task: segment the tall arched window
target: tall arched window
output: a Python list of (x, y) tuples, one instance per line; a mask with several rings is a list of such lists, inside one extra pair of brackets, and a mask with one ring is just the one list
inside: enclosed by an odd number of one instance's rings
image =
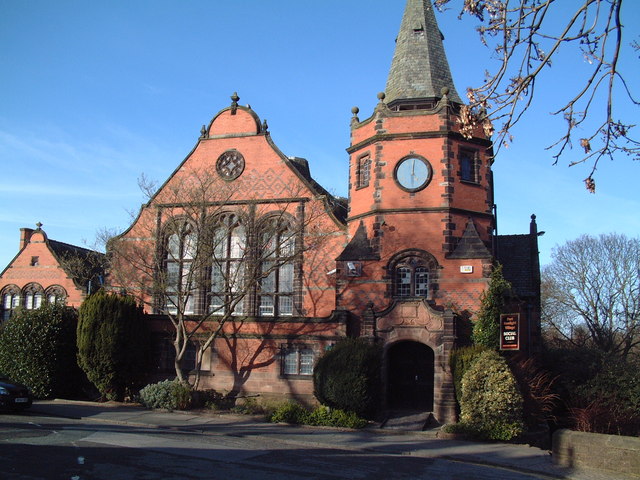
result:
[(197, 237), (190, 225), (186, 222), (176, 222), (167, 231), (165, 252), (166, 284), (165, 307), (168, 313), (174, 314), (180, 312), (190, 314), (194, 314), (194, 300), (198, 284), (197, 279), (197, 272), (192, 268), (197, 246)]
[(295, 232), (289, 223), (279, 218), (265, 221), (262, 226), (260, 233), (261, 243), (260, 248), (261, 252), (260, 263), (261, 280), (259, 285), (258, 300), (258, 312), (260, 316), (290, 316), (294, 314), (295, 244)]
[(247, 245), (246, 230), (235, 214), (224, 214), (219, 217), (215, 223), (212, 238), (212, 255), (208, 304), (209, 311), (216, 315), (221, 315), (230, 312), (236, 315), (243, 315), (245, 311), (244, 307), (246, 292), (244, 275), (245, 263), (247, 259)]
[(426, 252), (415, 250), (403, 252), (393, 258), (389, 265), (389, 269), (393, 279), (392, 286), (392, 293), (395, 298), (431, 298), (435, 287), (435, 275), (437, 263), (433, 257)]
[(45, 297), (46, 301), (50, 304), (62, 304), (66, 301), (67, 294), (65, 290), (62, 286), (54, 285), (47, 288), (45, 292)]
[(42, 305), (42, 301), (44, 296), (44, 290), (40, 284), (34, 283), (30, 283), (23, 288), (24, 307), (29, 310), (38, 309)]
[(20, 306), (20, 292), (19, 288), (15, 285), (9, 285), (3, 289), (2, 294), (2, 321), (5, 321), (9, 319), (14, 309)]

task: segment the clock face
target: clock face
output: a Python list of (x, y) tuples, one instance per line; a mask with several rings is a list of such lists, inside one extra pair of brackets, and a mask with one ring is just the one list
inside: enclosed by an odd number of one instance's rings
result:
[(220, 155), (216, 164), (216, 168), (219, 175), (226, 180), (233, 180), (239, 177), (243, 172), (245, 165), (244, 158), (241, 153), (235, 150), (228, 150)]
[(425, 188), (431, 180), (432, 170), (428, 161), (418, 156), (409, 156), (404, 158), (396, 165), (395, 172), (395, 178), (400, 187), (407, 191), (414, 192)]

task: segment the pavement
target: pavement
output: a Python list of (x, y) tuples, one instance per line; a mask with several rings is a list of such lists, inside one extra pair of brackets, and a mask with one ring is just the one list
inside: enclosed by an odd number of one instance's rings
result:
[(621, 476), (611, 472), (581, 469), (568, 469), (553, 465), (550, 451), (526, 445), (491, 442), (464, 441), (442, 438), (437, 429), (420, 432), (389, 431), (376, 425), (360, 430), (297, 426), (268, 423), (260, 416), (208, 411), (166, 411), (148, 410), (140, 406), (113, 402), (99, 403), (64, 400), (42, 400), (33, 402), (31, 412), (40, 415), (128, 425), (202, 434), (254, 437), (287, 444), (395, 455), (408, 455), (424, 458), (437, 458), (474, 464), (487, 465), (522, 473), (528, 473), (543, 478), (577, 479), (581, 480), (640, 479), (635, 476)]

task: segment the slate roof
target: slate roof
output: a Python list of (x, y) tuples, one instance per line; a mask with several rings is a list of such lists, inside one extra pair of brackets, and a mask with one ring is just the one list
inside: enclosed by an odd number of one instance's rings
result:
[(519, 235), (498, 235), (496, 239), (497, 245), (496, 259), (503, 265), (503, 274), (506, 280), (510, 282), (516, 294), (521, 297), (525, 297), (536, 296), (539, 289), (539, 271), (537, 246), (537, 242), (533, 241), (531, 235), (527, 234)]
[(448, 258), (455, 259), (465, 259), (490, 258), (491, 254), (484, 243), (481, 239), (473, 222), (471, 219), (469, 219), (462, 237)]
[(306, 179), (318, 193), (325, 196), (328, 206), (334, 215), (340, 222), (346, 223), (348, 203), (347, 198), (334, 196), (318, 183), (311, 175), (308, 161), (306, 159), (297, 157), (287, 157), (288, 163), (296, 169), (296, 171)]
[(98, 252), (92, 250), (58, 241), (49, 239), (47, 239), (47, 242), (54, 254), (59, 258), (63, 258), (66, 256), (71, 255), (81, 257), (86, 257), (92, 255), (105, 255)]
[(439, 29), (430, 0), (408, 0), (405, 9), (387, 82), (385, 92), (385, 102), (392, 107), (394, 101), (414, 99), (438, 99), (442, 97), (441, 88), (449, 88), (448, 98), (451, 102), (462, 103), (456, 91), (443, 45), (443, 36)]
[(361, 260), (379, 260), (379, 256), (371, 246), (363, 222), (361, 222), (356, 232), (351, 240), (344, 249), (342, 253), (336, 258), (336, 261)]

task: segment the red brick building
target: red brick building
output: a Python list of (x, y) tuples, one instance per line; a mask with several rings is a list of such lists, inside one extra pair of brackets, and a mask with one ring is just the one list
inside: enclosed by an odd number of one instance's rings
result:
[[(1, 321), (7, 320), (16, 308), (36, 309), (45, 302), (65, 302), (68, 306), (79, 307), (91, 286), (90, 281), (98, 282), (101, 274), (99, 267), (102, 254), (80, 247), (49, 239), (39, 223), (36, 229), (26, 228), (20, 229), (19, 252), (0, 274)], [(77, 267), (86, 262), (86, 269)]]
[[(190, 339), (184, 366), (200, 365), (200, 386), (240, 395), (287, 396), (307, 401), (313, 397), (313, 363), (329, 346), (345, 336), (363, 337), (383, 345), (384, 406), (429, 410), (440, 423), (455, 420), (455, 398), (448, 363), (451, 349), (468, 341), (469, 325), (477, 311), (495, 261), (501, 262), (514, 290), (509, 312), (519, 314), (520, 350), (530, 354), (539, 340), (539, 267), (535, 216), (526, 235), (497, 236), (493, 191), (491, 141), (480, 127), (469, 136), (461, 134), (458, 119), (462, 100), (456, 92), (430, 1), (407, 0), (385, 91), (370, 116), (361, 119), (357, 108), (352, 109), (348, 199), (334, 197), (312, 179), (308, 161), (283, 154), (273, 142), (266, 123), (234, 93), (231, 104), (219, 112), (203, 130), (194, 148), (144, 207), (133, 224), (110, 245), (121, 260), (113, 266), (111, 284), (137, 295), (145, 303), (154, 331), (159, 375), (172, 376), (175, 352), (170, 340), (185, 333), (171, 323), (179, 318), (196, 333)], [(29, 257), (45, 258), (46, 235), (33, 232), (30, 243), (3, 274), (3, 282), (14, 282), (18, 290), (25, 289), (27, 273), (22, 269), (23, 283), (6, 274), (13, 268), (28, 269)], [(60, 281), (73, 305), (82, 300), (69, 283)], [(207, 349), (196, 352), (217, 328), (220, 333)]]
[[(148, 283), (173, 278), (174, 296), (160, 300), (147, 295), (157, 331), (172, 332), (167, 319), (181, 310), (195, 318), (207, 318), (201, 332), (219, 325), (215, 316), (234, 308), (220, 335), (201, 359), (202, 385), (239, 394), (285, 395), (303, 399), (312, 397), (312, 363), (327, 347), (345, 335), (365, 337), (384, 345), (385, 406), (429, 409), (439, 421), (452, 421), (456, 414), (448, 357), (455, 345), (465, 341), (464, 321), (473, 320), (495, 259), (505, 263), (504, 271), (517, 293), (511, 310), (521, 313), (521, 350), (530, 351), (539, 335), (539, 274), (535, 220), (528, 235), (497, 237), (494, 210), (491, 143), (480, 127), (470, 138), (460, 133), (458, 117), (462, 102), (454, 86), (430, 1), (408, 0), (385, 91), (371, 116), (362, 120), (354, 107), (349, 152), (349, 199), (334, 198), (313, 180), (306, 160), (285, 156), (272, 142), (267, 126), (250, 107), (238, 105), (238, 96), (207, 125), (193, 150), (141, 212), (139, 218), (119, 239), (148, 253)], [(234, 288), (227, 278), (225, 287), (216, 286), (224, 272), (238, 271), (234, 263), (263, 267), (266, 261), (259, 250), (260, 226), (274, 216), (291, 227), (291, 254), (230, 304), (225, 303)], [(213, 226), (210, 238), (225, 238), (226, 247), (213, 247), (209, 264), (196, 262), (197, 251), (189, 245), (208, 241), (198, 218)], [(187, 183), (210, 195), (199, 218), (189, 214), (194, 205), (178, 192)], [(204, 272), (207, 282), (184, 280), (196, 270)], [(159, 358), (171, 358), (171, 349), (158, 349)], [(141, 292), (145, 289), (130, 283), (129, 288)], [(193, 288), (187, 293), (181, 290), (187, 282)], [(179, 230), (175, 228), (175, 218), (182, 218)]]

